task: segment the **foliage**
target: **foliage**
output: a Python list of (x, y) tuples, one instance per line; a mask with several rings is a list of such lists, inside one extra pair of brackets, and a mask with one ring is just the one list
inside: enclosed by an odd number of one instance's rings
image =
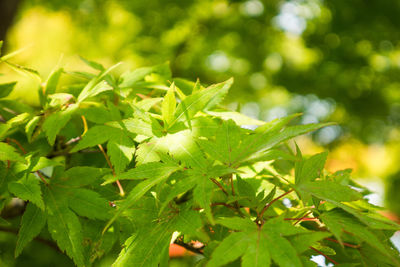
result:
[[(323, 255), (327, 261), (355, 266), (400, 266), (400, 258), (389, 239), (400, 226), (379, 215), (378, 208), (367, 203), (362, 197), (370, 192), (351, 180), (349, 170), (330, 173), (323, 169), (328, 153), (322, 153), (309, 157), (303, 156), (297, 146), (294, 152), (287, 143), (295, 137), (310, 132), (330, 124), (296, 125), (292, 123), (299, 114), (267, 122), (245, 119), (241, 114), (223, 109), (219, 104), (226, 95), (233, 79), (210, 86), (172, 78), (167, 64), (125, 72), (119, 77), (112, 74), (113, 67), (106, 69), (101, 64), (86, 61), (95, 73), (73, 72), (56, 69), (39, 87), (40, 107), (30, 107), (18, 101), (5, 98), (14, 84), (1, 84), (0, 114), (3, 121), (0, 125), (0, 177), (1, 209), (8, 210), (12, 198), (22, 199), (27, 204), (19, 226), (15, 257), (24, 252), (24, 247), (32, 240), (53, 239), (60, 250), (70, 257), (77, 266), (89, 266), (110, 255), (114, 257), (113, 266), (166, 266), (168, 262), (168, 246), (173, 241), (200, 255), (199, 266), (223, 266), (227, 264), (247, 266), (316, 266), (310, 259), (312, 255)], [(68, 74), (76, 81), (60, 90), (59, 77)], [(15, 68), (33, 75), (38, 73), (11, 64), (5, 56), (0, 59)], [(18, 228), (14, 222), (0, 229), (12, 231)], [(113, 248), (118, 248), (119, 254), (115, 256)]]

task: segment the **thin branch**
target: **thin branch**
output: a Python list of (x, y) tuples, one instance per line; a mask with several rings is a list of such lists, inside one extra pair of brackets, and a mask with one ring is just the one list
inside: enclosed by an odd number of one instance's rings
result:
[[(310, 211), (303, 216), (303, 217), (298, 219), (293, 225), (295, 225), (299, 223), (301, 221), (305, 220), (307, 216), (311, 214), (313, 212), (311, 211)], [(313, 219), (315, 219), (314, 217)]]
[(292, 220), (299, 221), (315, 221), (319, 219), (317, 218), (284, 218), (284, 220), (288, 220), (288, 221)]
[(199, 254), (203, 255), (204, 254), (202, 249), (204, 248), (196, 248), (190, 245), (191, 244), (184, 243), (184, 242), (177, 239), (177, 240), (174, 241), (174, 243), (180, 246), (181, 246), (189, 251)]
[(325, 240), (330, 240), (328, 241), (334, 242), (340, 244), (342, 244), (347, 247), (356, 248), (356, 249), (361, 247), (360, 245), (356, 245), (348, 243), (343, 242), (341, 243), (337, 240), (330, 238), (325, 238)]
[(85, 116), (82, 115), (81, 118), (83, 123), (84, 129), (84, 130), (81, 136), (82, 137), (85, 135), (88, 130), (88, 127), (87, 122)]
[(334, 260), (333, 259), (326, 255), (322, 252), (311, 246), (309, 248), (313, 250), (319, 254), (323, 256), (328, 260), (335, 264), (336, 265), (340, 264)]
[[(23, 153), (24, 154), (26, 154), (27, 153), (23, 146), (15, 139), (11, 138), (7, 138), (7, 142), (12, 142), (16, 144)], [(35, 171), (35, 172), (40, 178), (44, 184), (48, 185), (48, 184), (44, 177), (39, 171)]]
[(231, 189), (233, 197), (234, 195), (235, 197), (235, 193), (233, 181), (233, 173), (230, 177)]
[[(113, 176), (115, 177), (116, 175), (113, 167), (108, 156), (105, 151), (101, 144), (98, 144), (99, 149), (100, 149), (104, 156), (107, 162), (107, 163), (112, 171)], [(84, 130), (81, 136), (82, 137), (85, 135), (88, 130), (88, 127), (87, 122), (85, 116), (82, 115), (81, 118), (83, 123), (84, 129)], [(119, 181), (120, 180), (116, 180), (116, 183), (119, 189), (121, 197), (122, 196), (126, 195), (122, 186)], [(74, 139), (74, 140), (75, 141), (77, 138)]]
[[(116, 174), (109, 158), (107, 154), (101, 144), (98, 144), (99, 149), (100, 149), (104, 156), (111, 170), (114, 177), (116, 176)], [(121, 197), (125, 195), (124, 190), (122, 186), (119, 181), (120, 180), (116, 180), (116, 183), (119, 189)]]
[(224, 206), (231, 209), (236, 211), (236, 208), (226, 203), (220, 202), (215, 202), (217, 203), (213, 203), (212, 202), (211, 207), (218, 206)]
[(24, 154), (26, 154), (27, 153), (23, 146), (16, 140), (12, 138), (7, 138), (7, 141), (15, 143), (23, 153)]
[(257, 222), (260, 222), (262, 219), (264, 214), (273, 203), (287, 195), (293, 192), (295, 190), (293, 189), (292, 189), (288, 191), (274, 199), (267, 204), (260, 213), (258, 217), (257, 218)]
[(215, 184), (228, 196), (229, 195), (223, 187), (216, 179), (212, 178), (211, 177), (211, 181)]

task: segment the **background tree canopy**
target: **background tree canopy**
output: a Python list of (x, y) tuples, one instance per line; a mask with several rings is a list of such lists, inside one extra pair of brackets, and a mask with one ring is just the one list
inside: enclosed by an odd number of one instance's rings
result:
[[(109, 65), (119, 61), (125, 61), (127, 68), (170, 62), (174, 76), (192, 79), (200, 78), (203, 83), (209, 84), (235, 77), (235, 83), (226, 102), (230, 107), (256, 118), (268, 120), (297, 112), (304, 112), (303, 123), (333, 121), (340, 123), (317, 131), (313, 137), (317, 144), (329, 146), (337, 162), (330, 161), (332, 168), (355, 167), (357, 175), (372, 178), (396, 177), (400, 152), (400, 89), (400, 19), (400, 1), (332, 1), (310, 0), (282, 1), (273, 0), (225, 1), (200, 0), (196, 1), (158, 0), (135, 1), (77, 0), (70, 1), (50, 0), (30, 0), (12, 1), (2, 0), (1, 5), (13, 2), (19, 7), (7, 7), (7, 17), (3, 15), (1, 25), (9, 25), (12, 10), (16, 10), (15, 17), (6, 37), (6, 49), (10, 51), (33, 45), (17, 56), (18, 62), (36, 68), (42, 73), (49, 73), (60, 55), (65, 56), (59, 61), (71, 68), (82, 68), (77, 55)], [(14, 97), (25, 96), (27, 102), (38, 101), (28, 92), (36, 86), (32, 80), (28, 80)]]

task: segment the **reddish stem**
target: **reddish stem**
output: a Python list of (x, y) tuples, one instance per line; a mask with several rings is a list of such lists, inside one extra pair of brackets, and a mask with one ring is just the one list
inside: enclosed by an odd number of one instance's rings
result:
[[(360, 248), (360, 245), (356, 245), (348, 243), (342, 242), (341, 245), (342, 244), (347, 247), (356, 248)], [(339, 241), (331, 238), (325, 238), (325, 240), (327, 240), (340, 244), (341, 243)]]
[(319, 254), (323, 256), (328, 260), (337, 265), (340, 264), (328, 256), (326, 255), (322, 252), (311, 246), (309, 248), (313, 250)]
[(236, 211), (235, 207), (232, 206), (226, 203), (220, 202), (215, 202), (217, 203), (213, 203), (212, 202), (211, 207), (216, 206), (217, 206), (221, 205)]
[(215, 179), (213, 178), (211, 178), (211, 181), (215, 184), (227, 195), (228, 195), (228, 194), (221, 184)]
[[(23, 153), (24, 154), (26, 154), (27, 153), (23, 146), (16, 140), (11, 138), (7, 138), (8, 143), (9, 142), (12, 142), (16, 144)], [(39, 176), (43, 183), (45, 183), (47, 186), (48, 184), (44, 177), (39, 171), (35, 171), (35, 173)]]
[(295, 225), (301, 221), (304, 221), (302, 220), (307, 219), (305, 218), (313, 212), (311, 211), (309, 211), (309, 212), (305, 214), (302, 218), (298, 219), (293, 225)]
[[(109, 158), (107, 154), (101, 144), (98, 144), (99, 149), (100, 149), (104, 156), (108, 165), (110, 168), (114, 177), (116, 176), (116, 174)], [(121, 197), (125, 195), (124, 190), (122, 186), (119, 181), (120, 180), (116, 180), (116, 183), (119, 189)]]
[(278, 200), (289, 194), (295, 190), (293, 189), (292, 189), (288, 191), (279, 196), (268, 203), (263, 209), (260, 213), (258, 217), (257, 218), (257, 222), (261, 221), (264, 213), (265, 213), (270, 206)]
[(315, 221), (319, 219), (317, 218), (284, 218), (284, 220), (289, 220), (304, 221)]
[(28, 153), (26, 151), (20, 143), (16, 140), (11, 138), (7, 138), (7, 141), (15, 143), (23, 153), (24, 154)]

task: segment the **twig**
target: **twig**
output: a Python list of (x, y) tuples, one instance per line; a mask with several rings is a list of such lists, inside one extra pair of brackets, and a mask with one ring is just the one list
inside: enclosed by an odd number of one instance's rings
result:
[[(100, 149), (104, 156), (106, 160), (108, 165), (110, 168), (114, 177), (116, 176), (116, 174), (109, 158), (107, 154), (101, 144), (98, 144), (99, 149)], [(124, 190), (122, 186), (119, 181), (120, 180), (116, 180), (116, 183), (119, 189), (121, 197), (125, 195)]]
[(16, 140), (12, 138), (7, 138), (7, 141), (15, 143), (23, 153), (24, 154), (26, 154), (27, 153), (23, 146)]
[(319, 219), (317, 218), (284, 218), (284, 220), (289, 220), (304, 221), (315, 221)]
[(340, 264), (328, 256), (326, 255), (322, 252), (311, 246), (309, 248), (313, 250), (323, 256), (328, 260), (337, 265)]
[(288, 191), (274, 199), (267, 204), (260, 213), (258, 217), (257, 218), (257, 222), (260, 222), (262, 219), (263, 215), (272, 204), (278, 200), (289, 194), (295, 190), (293, 189), (292, 189)]
[[(295, 225), (306, 218), (306, 217), (312, 213), (312, 211), (310, 211), (303, 216), (303, 217), (298, 219), (293, 225)], [(315, 219), (314, 217), (313, 219)]]
[[(8, 143), (9, 142), (12, 142), (16, 144), (23, 153), (24, 154), (26, 154), (27, 153), (23, 146), (16, 140), (11, 138), (7, 138)], [(40, 178), (44, 184), (48, 185), (47, 181), (45, 179), (42, 174), (38, 171), (35, 171), (35, 172)]]
[(177, 240), (174, 241), (174, 243), (180, 246), (181, 246), (189, 251), (199, 254), (203, 255), (203, 251), (202, 249), (204, 248), (196, 248), (190, 245), (191, 244), (184, 243), (184, 242), (177, 239)]
[(233, 197), (234, 195), (235, 197), (235, 193), (233, 181), (233, 173), (230, 177), (231, 189)]
[(218, 186), (226, 195), (229, 195), (223, 187), (216, 179), (212, 178), (210, 178), (212, 182)]
[(85, 116), (82, 115), (81, 118), (83, 122), (84, 128), (84, 130), (81, 136), (83, 137), (86, 133), (88, 130), (87, 122)]
[(213, 203), (212, 202), (211, 207), (218, 206), (224, 206), (231, 209), (236, 211), (236, 208), (226, 203), (220, 202), (215, 202), (217, 203)]
[[(348, 243), (343, 242), (340, 244), (342, 244), (347, 247), (355, 248), (359, 248), (361, 247), (360, 245), (356, 245)], [(325, 238), (325, 240), (328, 240), (339, 244), (341, 243), (337, 240), (330, 238)]]

